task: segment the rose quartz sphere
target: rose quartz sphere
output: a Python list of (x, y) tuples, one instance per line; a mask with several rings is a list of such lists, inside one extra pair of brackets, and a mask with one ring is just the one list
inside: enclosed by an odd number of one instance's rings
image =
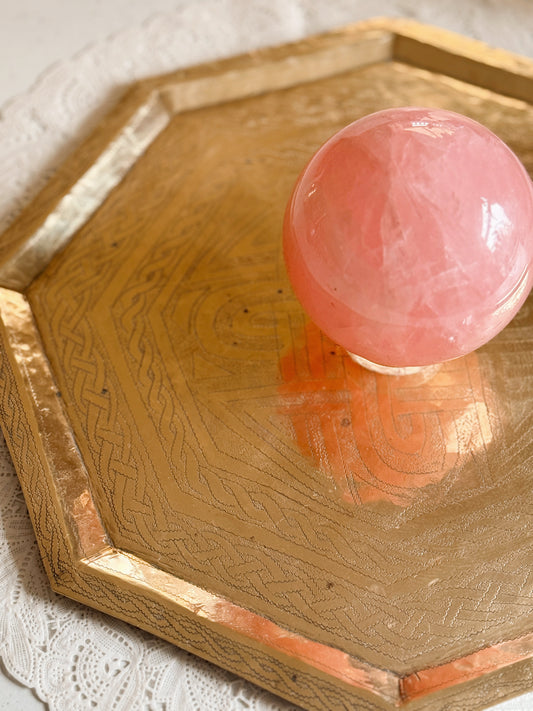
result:
[(297, 181), (286, 211), (284, 230), (284, 256), (294, 292), (311, 318), (333, 341), (355, 354), (380, 365), (401, 367), (433, 364), (464, 355), (488, 341), (507, 325), (523, 303), (532, 285), (533, 233), (533, 188), (530, 178), (513, 152), (491, 131), (469, 118), (445, 110), (407, 107), (382, 111), (365, 117), (342, 129), (317, 151)]

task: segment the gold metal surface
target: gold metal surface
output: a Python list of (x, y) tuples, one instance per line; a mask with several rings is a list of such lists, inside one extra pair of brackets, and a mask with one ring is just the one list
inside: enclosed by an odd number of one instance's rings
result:
[[(93, 555), (109, 544), (94, 506), (89, 489), (90, 485), (84, 465), (80, 459), (76, 444), (62, 408), (56, 387), (33, 320), (30, 308), (24, 295), (0, 287), (0, 314), (3, 331), (2, 335), (5, 352), (21, 381), (20, 388), (30, 396), (24, 406), (32, 425), (32, 434), (43, 454), (40, 474), (54, 490), (61, 510), (60, 515), (69, 520), (69, 537), (66, 541), (72, 556), (78, 558)], [(12, 418), (21, 413), (7, 411)], [(18, 451), (13, 454), (18, 458), (22, 454)]]
[(306, 320), (288, 285), (280, 249), (281, 216), (293, 182), (312, 152), (338, 128), (371, 111), (402, 104), (435, 105), (473, 116), (506, 140), (533, 173), (533, 63), (444, 32), (401, 21), (374, 21), (304, 42), (141, 82), (55, 176), (35, 202), (5, 234), (0, 247), (1, 370), (2, 423), (24, 491), (48, 575), (56, 590), (154, 632), (309, 709), (479, 709), (533, 687), (533, 583), (531, 579), (530, 486), (533, 368), (533, 303), (530, 299), (510, 326), (489, 345), (432, 373), (395, 378), (363, 370)]

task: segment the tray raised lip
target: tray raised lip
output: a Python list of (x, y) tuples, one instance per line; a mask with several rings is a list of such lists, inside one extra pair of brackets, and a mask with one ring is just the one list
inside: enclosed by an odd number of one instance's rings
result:
[[(221, 637), (241, 651), (239, 663), (225, 664), (232, 670), (289, 699), (313, 707), (314, 690), (309, 684), (310, 672), (323, 691), (333, 683), (337, 694), (370, 699), (382, 709), (398, 708), (424, 698), (424, 708), (431, 708), (437, 691), (458, 686), (466, 691), (486, 673), (509, 668), (515, 663), (533, 658), (533, 633), (429, 669), (422, 669), (403, 676), (371, 665), (286, 630), (222, 598), (161, 571), (110, 544), (91, 497), (88, 478), (60, 400), (24, 291), (90, 216), (174, 115), (188, 110), (290, 87), (376, 62), (395, 60), (442, 73), (519, 100), (533, 100), (533, 62), (441, 30), (426, 27), (412, 21), (377, 19), (297, 43), (193, 68), (137, 83), (90, 138), (71, 156), (32, 204), (4, 234), (0, 248), (0, 314), (4, 355), (3, 398), (18, 415), (16, 437), (13, 421), (1, 421), (21, 482), (51, 585), (57, 591), (90, 604), (166, 638), (220, 665), (223, 659), (214, 640)], [(195, 622), (212, 635), (209, 643), (185, 643), (177, 618)], [(276, 666), (277, 677), (262, 678), (257, 669), (247, 670), (242, 648)], [(120, 605), (125, 594), (135, 597), (146, 613), (145, 622)], [(109, 605), (87, 595), (95, 580), (109, 594)], [(33, 460), (20, 450), (20, 442), (33, 451)], [(63, 433), (58, 447), (57, 431)]]
[[(515, 99), (530, 101), (533, 94), (533, 61), (450, 32), (409, 20), (377, 18), (298, 42), (205, 64), (136, 83), (107, 117), (62, 165), (32, 202), (3, 234), (0, 246), (0, 286), (23, 291), (98, 207), (173, 116), (183, 112), (286, 88), (327, 77), (377, 62), (394, 60), (449, 76)], [(136, 140), (133, 147), (130, 137), (133, 132)]]

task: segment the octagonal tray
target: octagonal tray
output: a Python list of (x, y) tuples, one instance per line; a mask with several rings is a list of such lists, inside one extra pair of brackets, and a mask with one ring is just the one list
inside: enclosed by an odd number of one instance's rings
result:
[(364, 371), (308, 322), (289, 288), (279, 247), (283, 210), (295, 178), (315, 149), (339, 127), (373, 110), (408, 104), (440, 106), (472, 116), (496, 131), (533, 170), (533, 63), (450, 34), (408, 22), (379, 20), (306, 41), (142, 82), (133, 88), (101, 126), (60, 169), (30, 207), (3, 236), (0, 249), (1, 370), (2, 424), (24, 491), (47, 573), (55, 590), (139, 626), (242, 675), (308, 709), (480, 709), (533, 687), (532, 487), (533, 317), (531, 299), (500, 337), (468, 357), (445, 364), (434, 376), (393, 378)]

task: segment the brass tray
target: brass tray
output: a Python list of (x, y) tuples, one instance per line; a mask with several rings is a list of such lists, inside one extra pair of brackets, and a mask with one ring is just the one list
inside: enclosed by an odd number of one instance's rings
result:
[(531, 299), (499, 338), (469, 357), (446, 364), (433, 379), (385, 377), (361, 370), (306, 320), (288, 285), (280, 250), (282, 213), (294, 179), (315, 149), (338, 128), (371, 111), (395, 105), (434, 105), (465, 113), (489, 126), (510, 145), (533, 171), (533, 63), (447, 33), (402, 21), (379, 20), (298, 43), (142, 82), (132, 89), (101, 126), (58, 171), (32, 205), (2, 237), (0, 255), (1, 369), (2, 423), (24, 491), (47, 573), (55, 590), (150, 631), (235, 672), (308, 709), (480, 709), (533, 687), (533, 618), (531, 440), (533, 409), (533, 315)]

